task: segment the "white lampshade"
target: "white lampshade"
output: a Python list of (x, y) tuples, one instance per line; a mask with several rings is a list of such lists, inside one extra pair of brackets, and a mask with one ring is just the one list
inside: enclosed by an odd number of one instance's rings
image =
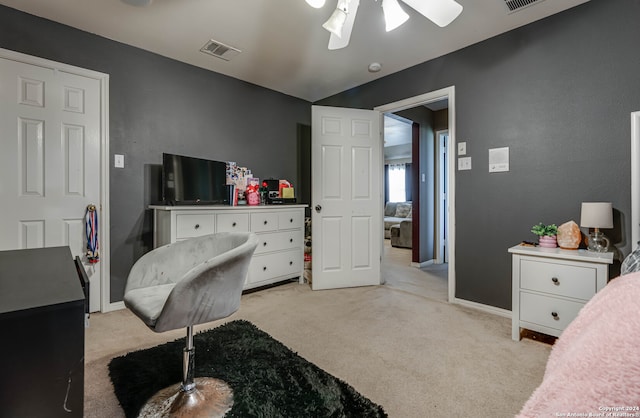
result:
[(324, 6), (325, 2), (325, 0), (306, 0), (306, 1), (311, 7), (316, 8), (320, 8)]
[(339, 7), (334, 10), (331, 16), (322, 26), (323, 28), (339, 37), (342, 37), (342, 29), (345, 23), (347, 18), (347, 14), (346, 10), (340, 9)]
[(581, 209), (581, 219), (580, 226), (590, 228), (613, 228), (613, 220), (612, 203), (608, 202), (583, 202)]
[(402, 9), (397, 0), (383, 0), (382, 5), (385, 21), (386, 31), (388, 32), (393, 30), (401, 25), (409, 19), (409, 15)]

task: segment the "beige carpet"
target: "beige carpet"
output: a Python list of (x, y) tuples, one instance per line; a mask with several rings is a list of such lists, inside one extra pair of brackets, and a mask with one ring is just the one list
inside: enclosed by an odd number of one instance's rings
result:
[[(550, 346), (532, 340), (512, 341), (509, 319), (446, 303), (446, 275), (437, 269), (432, 273), (409, 267), (410, 253), (406, 250), (392, 248), (386, 245), (383, 273), (387, 282), (382, 286), (312, 292), (308, 286), (291, 283), (243, 296), (240, 310), (226, 320), (247, 319), (308, 360), (350, 384), (363, 395), (384, 407), (390, 417), (449, 417), (453, 416), (510, 417), (517, 413), (541, 380)], [(85, 391), (85, 417), (123, 417), (108, 376), (107, 365), (112, 357), (183, 337), (182, 330), (159, 334), (153, 333), (127, 310), (94, 315), (86, 334)], [(214, 327), (222, 321), (197, 327), (196, 330)]]

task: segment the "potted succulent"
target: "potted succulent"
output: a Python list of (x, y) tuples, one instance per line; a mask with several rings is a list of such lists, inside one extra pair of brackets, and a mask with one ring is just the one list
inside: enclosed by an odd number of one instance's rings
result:
[(558, 229), (555, 224), (546, 225), (542, 223), (532, 226), (531, 232), (539, 236), (539, 243), (540, 247), (551, 248), (557, 248), (557, 242), (556, 237)]

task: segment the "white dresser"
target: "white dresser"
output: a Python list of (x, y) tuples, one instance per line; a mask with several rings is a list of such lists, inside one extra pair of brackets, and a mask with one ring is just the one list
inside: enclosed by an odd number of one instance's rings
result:
[(583, 250), (569, 250), (522, 246), (514, 246), (508, 250), (512, 255), (512, 339), (520, 341), (520, 327), (557, 337), (577, 315), (586, 302), (607, 284), (608, 276), (608, 267), (613, 261), (613, 253), (596, 253)]
[(154, 247), (193, 237), (219, 232), (255, 232), (260, 240), (252, 259), (244, 289), (250, 289), (297, 277), (303, 283), (304, 210), (306, 205), (258, 206), (159, 206), (153, 205), (149, 207), (154, 210)]

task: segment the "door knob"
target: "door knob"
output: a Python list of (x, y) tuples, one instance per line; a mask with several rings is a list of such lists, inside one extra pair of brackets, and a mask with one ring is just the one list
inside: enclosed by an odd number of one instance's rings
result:
[(320, 213), (322, 209), (322, 206), (318, 204), (318, 205), (315, 206), (315, 208), (316, 212)]

